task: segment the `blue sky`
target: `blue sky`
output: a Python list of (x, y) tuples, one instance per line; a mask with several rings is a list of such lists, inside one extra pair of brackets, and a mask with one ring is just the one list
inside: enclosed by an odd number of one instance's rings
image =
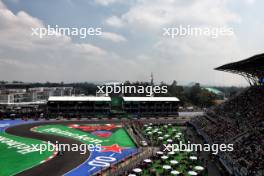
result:
[[(214, 71), (213, 68), (229, 62), (244, 59), (253, 55), (264, 52), (262, 44), (263, 38), (264, 21), (262, 9), (264, 2), (259, 0), (217, 0), (213, 1), (205, 0), (120, 0), (0, 0), (0, 28), (1, 32), (0, 37), (0, 80), (44, 81), (62, 81), (67, 82), (116, 80), (120, 81), (129, 80), (133, 81), (137, 80), (144, 81), (149, 80), (150, 73), (153, 71), (156, 83), (161, 81), (170, 82), (176, 80), (181, 84), (187, 84), (191, 82), (198, 82), (211, 85), (247, 85), (241, 77), (227, 73)], [(163, 27), (174, 27), (183, 24), (213, 27), (230, 27), (234, 29), (234, 35), (229, 37), (220, 37), (216, 39), (205, 37), (183, 37), (174, 39), (166, 38), (162, 35)], [(38, 39), (32, 37), (30, 27), (42, 27), (47, 25), (65, 27), (102, 27), (104, 36), (93, 36), (83, 39), (66, 37)]]

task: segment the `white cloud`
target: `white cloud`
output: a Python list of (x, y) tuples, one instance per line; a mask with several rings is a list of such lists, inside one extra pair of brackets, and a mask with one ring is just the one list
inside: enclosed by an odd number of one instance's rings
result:
[(107, 32), (103, 32), (101, 36), (103, 39), (111, 40), (112, 41), (117, 43), (122, 42), (124, 42), (128, 40), (123, 36), (115, 33)]
[[(136, 61), (125, 59), (117, 54), (110, 51), (107, 51), (97, 46), (87, 43), (74, 43), (70, 37), (60, 35), (56, 37), (52, 36), (48, 36), (41, 39), (36, 36), (31, 36), (32, 31), (31, 30), (32, 27), (45, 27), (42, 21), (29, 15), (25, 12), (22, 11), (15, 14), (5, 7), (0, 0), (0, 80), (9, 80), (34, 81), (43, 82), (47, 81), (54, 82), (62, 81), (67, 82), (90, 81), (120, 80), (135, 79), (133, 74), (128, 75), (122, 74), (127, 72), (132, 73), (139, 68), (143, 70), (137, 74), (136, 78), (141, 78), (138, 80), (142, 80), (142, 74), (145, 70)], [(125, 41), (126, 39), (120, 35), (112, 33), (106, 33), (105, 37), (106, 37), (117, 42)]]
[[(154, 72), (156, 82), (163, 80), (169, 82), (174, 79), (182, 83), (187, 83), (197, 81), (206, 84), (229, 85), (234, 84), (239, 85), (245, 82), (231, 74), (224, 74), (212, 69), (226, 63), (245, 58), (263, 50), (260, 39), (264, 37), (260, 29), (259, 25), (249, 26), (246, 19), (240, 23), (241, 17), (229, 9), (227, 3), (234, 0), (193, 0), (189, 1), (183, 0), (135, 0), (123, 14), (116, 16), (112, 15), (105, 20), (105, 24), (111, 27), (115, 27), (119, 30), (126, 33), (127, 40), (124, 36), (115, 33), (105, 32), (102, 38), (116, 42), (126, 42), (125, 45), (120, 45), (120, 56), (117, 54), (89, 43), (74, 43), (70, 38), (65, 36), (55, 37), (46, 37), (42, 39), (31, 36), (31, 27), (44, 27), (43, 22), (38, 19), (31, 16), (24, 12), (14, 14), (3, 5), (0, 1), (0, 80), (5, 79), (45, 81), (85, 81), (94, 80), (98, 81), (105, 80), (136, 80), (145, 81), (149, 79), (149, 73)], [(234, 23), (245, 30), (245, 33), (235, 31), (236, 35), (229, 37), (221, 37), (214, 39), (205, 36), (197, 37), (178, 37), (171, 39), (163, 36), (163, 27), (174, 27), (180, 25), (202, 26), (215, 27), (231, 27)], [(105, 1), (101, 1), (101, 5), (106, 5), (114, 4), (115, 0)], [(253, 32), (246, 33), (249, 27), (254, 28)], [(102, 46), (111, 48), (106, 41)], [(90, 40), (96, 42), (104, 40)], [(256, 39), (260, 43), (255, 43)], [(244, 39), (248, 36), (248, 40)]]
[(255, 0), (244, 0), (245, 2), (246, 3), (251, 5), (255, 3)]
[[(149, 71), (153, 71), (157, 75), (159, 80), (169, 81), (172, 79), (176, 79), (182, 83), (186, 83), (196, 81), (207, 84), (219, 84), (216, 80), (219, 80), (219, 72), (212, 70), (216, 67), (231, 61), (230, 58), (243, 58), (247, 52), (242, 50), (238, 41), (236, 35), (228, 37), (221, 37), (214, 39), (205, 36), (197, 37), (186, 36), (181, 38), (169, 39), (162, 36), (163, 31), (162, 27), (176, 27), (180, 25), (188, 25), (200, 27), (230, 27), (234, 23), (240, 23), (241, 20), (239, 15), (231, 11), (227, 7), (228, 1), (217, 0), (213, 1), (209, 0), (194, 0), (190, 1), (182, 0), (140, 0), (126, 12), (119, 16), (114, 16), (106, 20), (108, 24), (114, 27), (122, 27), (132, 32), (132, 34), (144, 36), (147, 42), (151, 37), (153, 45), (142, 53), (138, 53), (139, 58), (146, 58), (137, 60), (139, 63), (148, 65)], [(220, 81), (220, 84), (230, 84), (232, 82), (229, 75), (224, 77), (227, 81)], [(244, 83), (242, 77), (235, 80), (237, 84)], [(136, 70), (141, 70), (140, 67)]]
[(2, 1), (0, 1), (0, 9), (2, 9), (6, 8)]
[(111, 4), (123, 2), (125, 0), (95, 0), (95, 2), (101, 5), (106, 6), (110, 5)]
[[(32, 32), (31, 28), (44, 27), (44, 25), (42, 21), (29, 15), (25, 12), (21, 11), (16, 14), (12, 13), (0, 0), (0, 55), (0, 79), (9, 79), (39, 80), (45, 78), (64, 80), (68, 78), (63, 76), (68, 74), (72, 68), (77, 70), (80, 65), (87, 66), (87, 64), (98, 64), (98, 62), (104, 62), (103, 60), (109, 53), (100, 47), (87, 43), (74, 43), (70, 37), (61, 35), (53, 36), (46, 36), (42, 39), (37, 36), (31, 36)], [(72, 75), (79, 75), (79, 71)], [(15, 72), (12, 70), (18, 70)], [(22, 73), (19, 73), (20, 69)]]
[(119, 24), (133, 26), (140, 26), (151, 29), (159, 27), (166, 25), (177, 24), (206, 24), (217, 25), (215, 26), (224, 25), (230, 22), (237, 22), (240, 20), (238, 16), (230, 11), (227, 10), (225, 6), (227, 1), (217, 0), (213, 1), (209, 0), (195, 0), (191, 1), (177, 0), (141, 0), (135, 5), (130, 8), (129, 11), (120, 16), (121, 17), (114, 16), (106, 20), (109, 24), (113, 26), (120, 27)]
[(115, 27), (120, 28), (124, 26), (124, 25), (123, 21), (118, 17), (117, 16), (113, 16), (107, 19), (106, 20), (106, 24), (109, 24), (107, 25)]
[(0, 31), (1, 29), (0, 38), (1, 38), (0, 42), (0, 46), (9, 47), (10, 49), (25, 50), (32, 50), (41, 49), (46, 48), (44, 49), (58, 50), (58, 52), (62, 52), (63, 49), (66, 48), (75, 52), (79, 52), (89, 54), (101, 55), (107, 53), (102, 49), (98, 47), (89, 44), (79, 44), (73, 43), (70, 37), (61, 35), (53, 36), (46, 36), (42, 39), (37, 36), (32, 36), (32, 28), (37, 28), (35, 27), (43, 28), (44, 24), (39, 20), (30, 16), (25, 12), (21, 11), (16, 15), (9, 10), (1, 3), (0, 6)]

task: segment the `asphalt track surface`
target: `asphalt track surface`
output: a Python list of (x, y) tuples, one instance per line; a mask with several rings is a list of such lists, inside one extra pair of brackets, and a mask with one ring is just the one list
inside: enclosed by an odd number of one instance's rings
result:
[[(57, 156), (50, 160), (46, 162), (24, 171), (16, 175), (19, 176), (61, 176), (72, 170), (80, 165), (86, 161), (89, 157), (89, 151), (85, 154), (80, 154), (80, 152), (69, 151), (65, 151), (62, 156)], [(81, 142), (73, 139), (54, 135), (44, 134), (39, 133), (29, 130), (34, 127), (42, 125), (57, 124), (62, 124), (66, 125), (71, 124), (95, 124), (116, 123), (120, 123), (121, 120), (113, 119), (111, 120), (90, 120), (84, 121), (86, 120), (60, 121), (44, 121), (18, 125), (13, 126), (6, 129), (5, 132), (16, 136), (25, 137), (33, 139), (37, 139), (43, 141), (49, 141), (55, 144), (57, 140), (59, 144), (82, 144)], [(150, 121), (148, 122), (156, 122), (156, 120)]]
[[(46, 175), (53, 176), (61, 176), (85, 162), (88, 157), (89, 157), (89, 153), (84, 154), (80, 154), (80, 152), (66, 151), (65, 151), (62, 156), (57, 156), (50, 160), (44, 163), (34, 167), (28, 170), (26, 170), (16, 175), (19, 176), (48, 176)], [(81, 124), (88, 124), (92, 122), (90, 121), (57, 121), (53, 122), (41, 122), (19, 125), (7, 128), (6, 132), (13, 135), (46, 141), (50, 141), (50, 142), (55, 144), (56, 140), (58, 143), (67, 144), (82, 144), (82, 143), (76, 140), (69, 138), (62, 137), (53, 135), (43, 134), (31, 131), (29, 130), (33, 127), (42, 125), (55, 124), (74, 124), (72, 123)]]

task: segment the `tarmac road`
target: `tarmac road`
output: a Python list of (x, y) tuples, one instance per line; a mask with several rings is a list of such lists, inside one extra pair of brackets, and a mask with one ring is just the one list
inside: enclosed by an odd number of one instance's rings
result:
[[(80, 154), (80, 152), (66, 151), (65, 151), (62, 156), (57, 156), (50, 160), (44, 163), (34, 167), (28, 170), (26, 170), (16, 175), (19, 176), (61, 176), (71, 170), (75, 168), (84, 162), (89, 156), (89, 151), (85, 154)], [(55, 122), (43, 122), (27, 124), (19, 125), (6, 129), (6, 133), (22, 137), (24, 137), (41, 140), (44, 141), (50, 141), (50, 142), (55, 144), (56, 140), (58, 143), (67, 144), (82, 144), (82, 143), (76, 140), (68, 138), (53, 135), (43, 134), (35, 132), (30, 131), (31, 128), (36, 126), (48, 124), (62, 124), (83, 123), (87, 123), (85, 124), (91, 123), (91, 121), (87, 122), (81, 121), (76, 122), (70, 121), (62, 122), (59, 121)]]

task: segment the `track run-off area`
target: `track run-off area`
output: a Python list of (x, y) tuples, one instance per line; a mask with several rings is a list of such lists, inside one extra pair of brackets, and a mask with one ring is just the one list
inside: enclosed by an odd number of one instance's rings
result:
[[(60, 154), (54, 154), (59, 151), (44, 151), (41, 155), (39, 151), (34, 152), (34, 155), (25, 155), (23, 159), (20, 155), (17, 148), (9, 148), (7, 144), (0, 142), (0, 151), (5, 153), (5, 155), (0, 154), (0, 162), (5, 160), (5, 165), (0, 164), (0, 176), (18, 175), (22, 176), (27, 175), (37, 175), (42, 176), (46, 175), (57, 176), (61, 175), (72, 176), (83, 176), (92, 175), (99, 172), (113, 164), (114, 164), (138, 152), (134, 143), (121, 124), (111, 124), (87, 121), (36, 121), (8, 120), (4, 120), (0, 122), (0, 137), (5, 135), (9, 137), (8, 140), (14, 139), (14, 141), (27, 143), (28, 144), (41, 144), (49, 142), (55, 144), (57, 143), (62, 144), (78, 145), (87, 144), (100, 145), (102, 150), (94, 150), (83, 153), (79, 151), (65, 151)], [(27, 164), (25, 157), (32, 163)], [(14, 167), (14, 162), (20, 167)]]

